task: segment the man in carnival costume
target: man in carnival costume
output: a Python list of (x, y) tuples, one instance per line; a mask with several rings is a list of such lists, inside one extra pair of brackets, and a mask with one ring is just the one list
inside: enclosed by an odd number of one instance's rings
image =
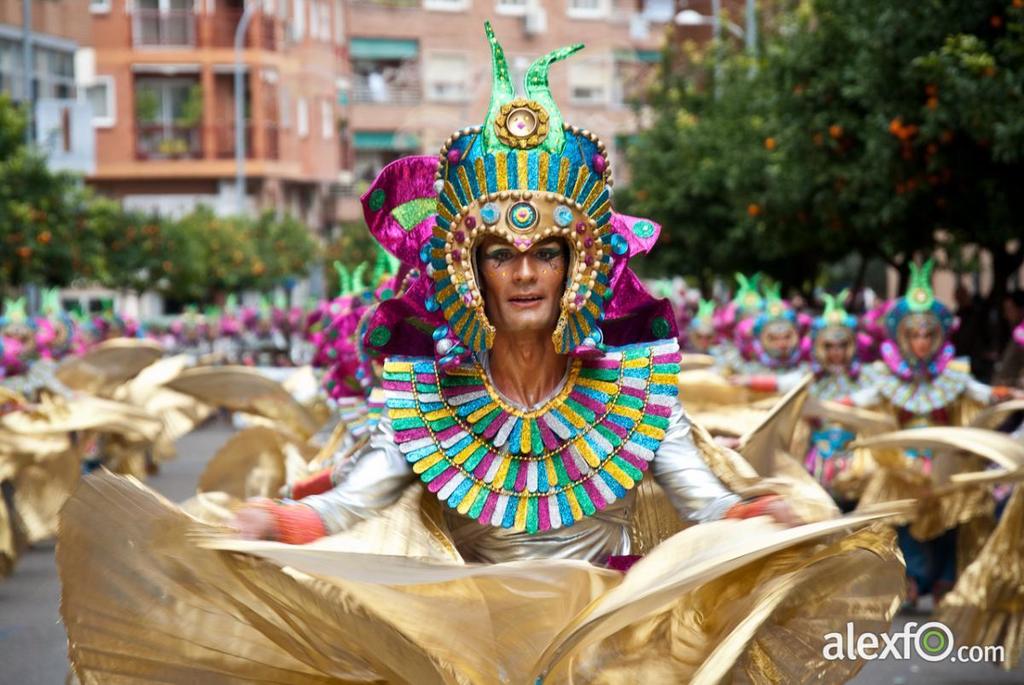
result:
[(715, 355), (718, 343), (715, 322), (715, 301), (701, 299), (698, 304), (697, 311), (687, 325), (684, 347), (685, 351), (693, 353)]
[(750, 343), (745, 349), (741, 349), (742, 360), (733, 363), (731, 382), (761, 392), (787, 392), (794, 387), (809, 370), (806, 360), (807, 342), (801, 335), (800, 316), (779, 294), (779, 285), (767, 290), (762, 311), (753, 321)]
[[(446, 503), (467, 540), (455, 540), (465, 558), (496, 563), (526, 556), (575, 557), (597, 562), (626, 553), (624, 517), (629, 491), (649, 469), (682, 515), (689, 520), (713, 520), (746, 505), (792, 520), (784, 503), (768, 499), (745, 505), (708, 470), (690, 435), (691, 427), (676, 398), (679, 355), (669, 303), (652, 299), (627, 264), (630, 255), (649, 250), (657, 238), (658, 226), (611, 212), (610, 169), (603, 145), (590, 132), (564, 127), (546, 84), (548, 64), (574, 53), (580, 46), (554, 52), (536, 63), (527, 78), (527, 98), (516, 98), (501, 58), (496, 56), (496, 87), (485, 126), (458, 132), (442, 147), (440, 166), (435, 158), (410, 158), (385, 168), (366, 196), (365, 219), (378, 240), (407, 260), (418, 236), (428, 237), (415, 252), (427, 271), (405, 297), (378, 310), (368, 332), (370, 346), (390, 357), (383, 372), (389, 414), (347, 478), (328, 493), (285, 505), (266, 504), (243, 512), (238, 523), (245, 534), (301, 543), (347, 528), (393, 502), (417, 476)], [(434, 222), (432, 206), (408, 205), (428, 169), (438, 196)], [(410, 315), (434, 325), (430, 338), (409, 328)], [(560, 529), (573, 527), (578, 544), (566, 547)], [(578, 440), (588, 428), (604, 423), (595, 440)]]
[[(922, 266), (911, 264), (911, 280), (906, 294), (891, 305), (885, 314), (884, 323), (888, 338), (881, 345), (882, 360), (865, 369), (865, 388), (849, 396), (858, 406), (878, 408), (893, 417), (902, 428), (945, 426), (968, 426), (980, 407), (1018, 395), (1017, 391), (1001, 386), (993, 387), (979, 382), (956, 360), (954, 347), (949, 340), (956, 319), (949, 309), (935, 298), (931, 283), (933, 263), (930, 259)], [(913, 603), (919, 595), (931, 593), (938, 600), (953, 586), (957, 567), (957, 525), (991, 507), (991, 495), (979, 490), (982, 499), (939, 501), (934, 518), (943, 524), (932, 527), (923, 541), (911, 534), (911, 527), (903, 526), (898, 530), (911, 584), (908, 600)], [(888, 491), (888, 498), (895, 498), (901, 483), (932, 482), (933, 454), (929, 449), (905, 449), (905, 469), (881, 468), (874, 485), (870, 484), (862, 502), (872, 503), (872, 493)]]
[[(282, 682), (378, 681), (428, 683), (683, 682), (698, 673), (712, 683), (729, 677), (734, 665), (747, 678), (852, 674), (858, 665), (824, 661), (820, 621), (795, 626), (790, 617), (823, 619), (838, 630), (848, 617), (879, 630), (888, 624), (902, 571), (885, 531), (870, 528), (834, 539), (851, 521), (828, 521), (787, 529), (761, 515), (796, 524), (797, 498), (785, 500), (737, 474), (745, 469), (686, 418), (677, 397), (678, 344), (667, 302), (653, 300), (627, 265), (628, 257), (651, 249), (659, 227), (611, 211), (610, 170), (604, 148), (591, 133), (564, 124), (548, 88), (548, 67), (582, 47), (559, 49), (535, 61), (526, 74), (526, 97), (516, 97), (504, 53), (487, 25), (494, 66), (494, 94), (485, 124), (454, 133), (437, 157), (411, 157), (388, 165), (364, 197), (364, 214), (375, 237), (407, 266), (424, 270), (403, 295), (381, 303), (368, 323), (364, 343), (382, 358), (386, 413), (348, 473), (332, 490), (294, 502), (251, 504), (236, 515), (235, 526), (247, 536), (299, 543), (338, 533), (308, 546), (233, 540), (217, 548), (304, 555), (341, 554), (310, 579), (293, 556), (286, 571), (249, 558), (199, 548), (174, 532), (184, 524), (181, 515), (128, 483), (103, 475), (82, 488), (65, 514), (59, 557), (65, 585), (62, 606), (78, 676), (133, 672), (135, 677), (242, 673)], [(704, 525), (664, 538), (623, 575), (630, 563), (633, 508), (653, 479), (664, 491), (674, 515)], [(75, 529), (126, 505), (138, 512), (104, 540), (80, 544)], [(136, 571), (105, 581), (104, 568), (127, 561)], [(91, 630), (98, 605), (117, 620)], [(154, 551), (123, 555), (125, 538)], [(134, 607), (116, 613), (108, 604), (130, 596)], [(784, 612), (782, 633), (775, 631), (774, 609)], [(159, 541), (147, 541), (147, 525), (159, 531)], [(160, 626), (153, 641), (141, 627)], [(787, 551), (798, 539), (816, 544)], [(769, 549), (783, 554), (760, 564)]]
[[(846, 311), (843, 304), (849, 293), (845, 290), (835, 296), (826, 293), (823, 297), (825, 305), (823, 313), (814, 320), (811, 329), (812, 368), (815, 378), (809, 390), (811, 396), (819, 400), (852, 403), (851, 396), (869, 391), (859, 353), (860, 343), (857, 318)], [(813, 419), (809, 445), (805, 461), (808, 471), (838, 500), (848, 499), (833, 488), (834, 480), (846, 471), (852, 457), (849, 444), (856, 436), (852, 428), (836, 420)]]

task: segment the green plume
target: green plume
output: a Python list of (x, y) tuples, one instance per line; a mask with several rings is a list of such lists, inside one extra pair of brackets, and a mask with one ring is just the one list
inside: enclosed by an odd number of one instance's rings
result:
[(515, 89), (512, 83), (508, 64), (502, 47), (497, 40), (490, 22), (485, 22), (485, 32), (491, 47), (492, 63), (492, 92), (488, 112), (483, 129), (485, 147), (490, 150), (506, 148), (498, 138), (493, 125), (500, 113), (502, 106), (515, 98)]
[(362, 262), (353, 270), (351, 283), (353, 293), (365, 291), (368, 287), (364, 280), (366, 271), (370, 268), (368, 262)]
[(742, 313), (752, 313), (759, 310), (763, 307), (764, 300), (758, 291), (760, 286), (761, 273), (756, 274), (749, 278), (742, 273), (736, 273), (735, 277), (739, 286), (733, 300)]
[(914, 312), (921, 312), (928, 311), (935, 302), (935, 298), (931, 283), (932, 273), (935, 265), (934, 260), (930, 258), (924, 264), (919, 266), (915, 263), (910, 263), (910, 283), (905, 298), (909, 309)]
[(695, 318), (702, 320), (712, 320), (715, 309), (715, 304), (714, 300), (709, 300), (701, 299), (698, 305), (698, 309)]
[(5, 300), (5, 311), (4, 316), (8, 321), (8, 323), (23, 323), (27, 320), (26, 304), (25, 297), (12, 300)]
[(333, 266), (338, 276), (339, 281), (338, 296), (339, 297), (345, 296), (351, 294), (351, 277), (349, 271), (346, 266), (339, 261), (335, 260)]
[(548, 133), (540, 148), (552, 153), (560, 153), (564, 145), (565, 135), (563, 127), (564, 121), (551, 93), (549, 82), (549, 69), (551, 64), (565, 59), (585, 47), (581, 42), (570, 46), (557, 49), (535, 60), (528, 69), (526, 76), (526, 92), (528, 97), (541, 105), (549, 114)]

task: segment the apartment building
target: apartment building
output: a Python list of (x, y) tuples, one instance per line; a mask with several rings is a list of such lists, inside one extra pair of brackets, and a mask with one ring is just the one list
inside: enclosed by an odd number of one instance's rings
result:
[(558, 47), (582, 41), (588, 48), (551, 69), (552, 89), (567, 122), (597, 131), (613, 155), (617, 178), (625, 177), (624, 150), (628, 139), (639, 126), (639, 110), (630, 104), (642, 91), (660, 56), (660, 48), (677, 10), (675, 0), (352, 0), (347, 3), (347, 71), (345, 83), (344, 166), (351, 170), (340, 210), (345, 217), (358, 216), (357, 197), (384, 164), (409, 153), (434, 153), (453, 130), (482, 122), (490, 95), (490, 51), (483, 32), (483, 22), (490, 19), (505, 51), (515, 78), (520, 82), (532, 59)]
[[(0, 0), (0, 92), (18, 103), (32, 102), (32, 136), (35, 143), (47, 156), (50, 168), (85, 173), (93, 169), (93, 133), (87, 109), (77, 101), (75, 74), (75, 52), (89, 40), (89, 25), (81, 20), (88, 17), (88, 0), (33, 0), (30, 5), (31, 28), (26, 35), (22, 0)], [(30, 91), (25, 88), (24, 48), (26, 36), (30, 46), (31, 76)]]
[[(97, 153), (96, 168), (87, 181), (102, 193), (121, 199), (126, 206), (178, 214), (204, 203), (223, 213), (271, 208), (292, 213), (318, 232), (329, 229), (336, 220), (335, 197), (341, 162), (338, 134), (338, 76), (345, 39), (342, 0), (267, 0), (253, 4), (240, 0), (90, 0), (92, 48), (79, 56), (79, 85), (84, 98), (92, 104)], [(235, 192), (236, 158), (235, 97), (243, 98), (245, 197), (241, 203)], [(242, 93), (235, 94), (235, 33), (247, 4), (254, 10), (239, 52), (244, 74)]]

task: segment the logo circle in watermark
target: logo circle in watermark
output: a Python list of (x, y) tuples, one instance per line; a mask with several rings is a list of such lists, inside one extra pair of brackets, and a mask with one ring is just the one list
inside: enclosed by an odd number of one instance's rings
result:
[(921, 625), (915, 636), (915, 648), (919, 656), (927, 661), (936, 662), (944, 660), (950, 655), (954, 648), (953, 633), (944, 623), (933, 621)]

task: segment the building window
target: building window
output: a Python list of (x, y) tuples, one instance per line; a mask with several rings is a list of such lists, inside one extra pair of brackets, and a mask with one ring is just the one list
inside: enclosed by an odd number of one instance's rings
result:
[(307, 138), (309, 131), (309, 118), (308, 103), (305, 98), (297, 98), (296, 123), (297, 133), (300, 138)]
[(94, 126), (106, 128), (114, 126), (116, 122), (116, 118), (114, 90), (114, 77), (107, 75), (97, 75), (94, 81), (80, 92), (80, 96), (84, 95), (84, 100), (90, 104), (92, 109), (92, 122)]
[(287, 87), (282, 85), (279, 91), (279, 110), (281, 114), (280, 126), (284, 129), (290, 129), (292, 120), (291, 107), (291, 101), (289, 91)]
[(141, 159), (202, 158), (200, 127), (203, 107), (203, 92), (197, 79), (181, 78), (147, 77), (136, 79), (134, 97), (135, 102), (136, 154)]
[(351, 38), (349, 49), (352, 67), (353, 101), (361, 103), (384, 103), (404, 105), (413, 105), (421, 101), (422, 79), (419, 60), (419, 46), (417, 40), (362, 38)]
[(495, 9), (497, 13), (509, 15), (523, 15), (527, 12), (529, 0), (496, 0), (496, 4)]
[(330, 101), (326, 98), (321, 101), (321, 131), (323, 139), (332, 139), (334, 130), (334, 120), (333, 109)]
[(431, 99), (438, 101), (459, 102), (466, 101), (469, 97), (469, 86), (470, 64), (469, 56), (464, 53), (433, 53), (428, 55), (425, 72), (425, 83), (427, 96)]
[(567, 15), (573, 18), (602, 18), (608, 15), (609, 6), (608, 0), (568, 0)]
[(298, 42), (303, 40), (305, 36), (306, 18), (306, 4), (305, 0), (293, 0), (292, 23), (292, 36), (293, 40)]
[(603, 64), (596, 62), (578, 62), (569, 64), (570, 99), (574, 104), (587, 105), (599, 105), (607, 102), (609, 88), (607, 72)]
[(97, 14), (104, 13), (109, 13), (111, 8), (111, 0), (90, 0), (90, 11)]
[(342, 4), (342, 0), (334, 0), (334, 10), (333, 14), (334, 26), (334, 33), (335, 43), (339, 45), (344, 44), (344, 14)]
[(470, 0), (423, 0), (423, 7), (428, 10), (451, 11), (460, 11), (468, 9), (470, 5)]

